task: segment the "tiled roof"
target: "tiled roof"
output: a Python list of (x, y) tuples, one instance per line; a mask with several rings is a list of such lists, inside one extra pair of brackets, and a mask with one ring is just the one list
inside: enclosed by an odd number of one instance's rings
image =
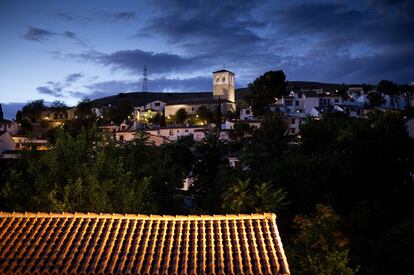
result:
[(266, 274), (289, 274), (289, 269), (277, 228), (275, 214), (175, 216), (116, 214), (101, 214), (8, 213), (0, 212), (0, 273), (101, 273), (182, 274), (229, 274), (233, 273)]

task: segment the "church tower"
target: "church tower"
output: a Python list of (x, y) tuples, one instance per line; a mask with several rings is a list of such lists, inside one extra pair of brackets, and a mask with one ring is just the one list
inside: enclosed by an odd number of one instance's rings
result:
[(221, 99), (226, 99), (234, 103), (235, 101), (235, 77), (234, 79), (235, 74), (230, 71), (223, 69), (224, 70), (220, 70), (213, 72), (213, 97), (218, 99), (219, 95)]

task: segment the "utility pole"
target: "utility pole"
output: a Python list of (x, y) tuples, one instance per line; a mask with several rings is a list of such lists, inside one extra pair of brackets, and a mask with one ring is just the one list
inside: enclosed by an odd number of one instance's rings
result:
[(147, 81), (147, 67), (145, 63), (143, 70), (143, 77), (142, 92), (148, 92)]

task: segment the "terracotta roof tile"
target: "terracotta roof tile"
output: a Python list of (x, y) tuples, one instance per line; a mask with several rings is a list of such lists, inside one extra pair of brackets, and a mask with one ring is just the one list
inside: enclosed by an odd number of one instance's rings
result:
[(276, 224), (276, 216), (272, 214), (226, 215), (196, 215), (184, 216), (80, 213), (10, 213), (0, 212), (0, 273), (130, 273), (153, 274), (238, 274), (242, 273), (257, 274), (289, 274), (289, 269)]

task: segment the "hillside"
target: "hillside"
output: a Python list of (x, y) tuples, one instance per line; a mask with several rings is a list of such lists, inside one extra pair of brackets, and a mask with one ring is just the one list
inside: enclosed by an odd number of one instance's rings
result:
[[(120, 101), (127, 100), (131, 101), (134, 106), (141, 106), (151, 101), (160, 100), (167, 103), (180, 103), (181, 101), (210, 99), (213, 93), (209, 92), (181, 92), (173, 93), (151, 92), (133, 92), (129, 93), (120, 93), (116, 95), (101, 98), (93, 100), (93, 104), (96, 106), (105, 106), (109, 104), (115, 104)], [(288, 90), (297, 89), (317, 89), (321, 88), (326, 91), (332, 91), (336, 90), (347, 89), (351, 86), (359, 85), (358, 84), (352, 85), (329, 83), (298, 81), (288, 81)], [(240, 88), (236, 90), (236, 99), (240, 99), (249, 94), (249, 88)]]

